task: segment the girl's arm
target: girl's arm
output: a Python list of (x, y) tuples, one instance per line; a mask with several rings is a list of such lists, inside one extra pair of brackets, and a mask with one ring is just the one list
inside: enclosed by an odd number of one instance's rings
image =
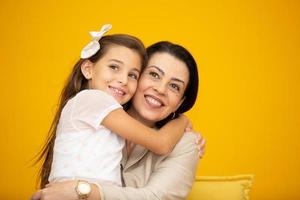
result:
[(102, 121), (101, 125), (102, 125), (109, 129), (120, 136), (135, 143), (143, 146), (155, 153), (161, 155), (169, 154), (180, 139), (183, 134), (185, 129), (190, 121), (183, 114), (178, 118), (171, 121), (164, 126), (159, 130), (155, 130), (144, 125), (133, 118), (127, 113), (122, 109), (116, 109), (108, 114)]

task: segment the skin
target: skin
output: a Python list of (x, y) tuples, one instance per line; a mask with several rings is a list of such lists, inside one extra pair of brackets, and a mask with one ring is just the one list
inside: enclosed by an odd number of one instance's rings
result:
[(112, 96), (122, 105), (129, 101), (135, 93), (141, 69), (141, 59), (138, 53), (128, 48), (123, 46), (119, 46), (115, 45), (110, 47), (104, 56), (95, 63), (90, 62), (92, 61), (87, 60), (82, 64), (81, 69), (83, 74), (88, 81), (88, 85), (90, 89), (96, 89), (101, 90), (106, 92)]
[(149, 60), (148, 65), (142, 74), (139, 83), (137, 91), (132, 100), (133, 105), (129, 110), (129, 114), (134, 117), (134, 118), (151, 127), (153, 127), (156, 122), (161, 120), (167, 117), (171, 113), (175, 112), (182, 103), (184, 99), (183, 95), (188, 83), (189, 79), (189, 73), (186, 64), (173, 56), (167, 53), (155, 53)]
[[(141, 75), (136, 93), (132, 100), (133, 104), (128, 113), (133, 117), (142, 123), (152, 128), (156, 122), (163, 119), (178, 108), (181, 104), (183, 100), (183, 94), (189, 79), (187, 67), (185, 64), (176, 58), (166, 53), (156, 53), (150, 58), (148, 66)], [(39, 191), (32, 196), (32, 200), (43, 199), (51, 200), (58, 199), (66, 199), (64, 200), (78, 199), (74, 189), (76, 185), (76, 181), (66, 181), (64, 182), (50, 184), (44, 189)], [(204, 155), (205, 141), (200, 135), (195, 142), (198, 144), (199, 154), (200, 157)], [(92, 184), (92, 191), (88, 199), (91, 200), (99, 200), (100, 196), (96, 185)], [(128, 152), (130, 153), (135, 144), (128, 142), (127, 147)], [(188, 126), (187, 131), (192, 130), (191, 126)]]
[[(121, 105), (124, 104), (130, 100), (134, 94), (136, 90), (141, 68), (141, 58), (137, 52), (129, 48), (118, 45), (111, 45), (106, 52), (98, 61), (94, 63), (88, 60), (85, 61), (81, 66), (82, 73), (88, 81), (88, 85), (89, 89), (95, 89), (103, 91), (114, 97)], [(121, 137), (139, 144), (156, 153), (162, 155), (169, 153), (182, 136), (182, 134), (188, 123), (188, 119), (184, 117), (174, 120), (159, 130), (160, 134), (157, 134), (157, 131), (149, 128), (143, 124), (138, 122), (133, 118), (129, 116), (130, 115), (121, 108), (113, 111), (105, 117), (101, 124), (117, 134)], [(119, 121), (118, 125), (116, 125), (115, 121)]]

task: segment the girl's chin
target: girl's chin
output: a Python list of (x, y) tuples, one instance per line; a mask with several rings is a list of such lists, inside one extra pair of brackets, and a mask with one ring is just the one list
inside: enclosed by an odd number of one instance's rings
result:
[(121, 105), (126, 103), (127, 102), (128, 102), (127, 98), (125, 96), (115, 95), (114, 93), (110, 93), (111, 96), (120, 104), (121, 104)]

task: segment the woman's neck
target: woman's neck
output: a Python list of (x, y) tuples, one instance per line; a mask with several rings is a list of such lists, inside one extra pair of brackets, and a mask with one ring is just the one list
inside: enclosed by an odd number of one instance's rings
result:
[[(136, 109), (132, 108), (134, 107), (132, 105), (127, 111), (128, 114), (132, 117), (140, 122), (146, 126), (150, 127), (154, 127), (155, 125), (155, 123), (153, 122), (151, 122), (142, 117), (136, 110)], [(126, 143), (127, 154), (128, 158), (130, 156), (135, 145), (135, 144), (127, 140)]]
[(155, 122), (154, 122), (147, 120), (140, 115), (132, 105), (127, 111), (128, 114), (132, 117), (140, 122), (146, 126), (151, 127), (151, 128), (155, 127)]

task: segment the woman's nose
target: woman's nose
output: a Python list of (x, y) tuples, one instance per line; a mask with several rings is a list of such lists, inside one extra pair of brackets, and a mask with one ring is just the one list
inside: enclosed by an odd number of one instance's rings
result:
[(153, 87), (154, 90), (160, 94), (164, 94), (162, 95), (166, 94), (166, 88), (164, 84), (161, 83), (156, 85)]

